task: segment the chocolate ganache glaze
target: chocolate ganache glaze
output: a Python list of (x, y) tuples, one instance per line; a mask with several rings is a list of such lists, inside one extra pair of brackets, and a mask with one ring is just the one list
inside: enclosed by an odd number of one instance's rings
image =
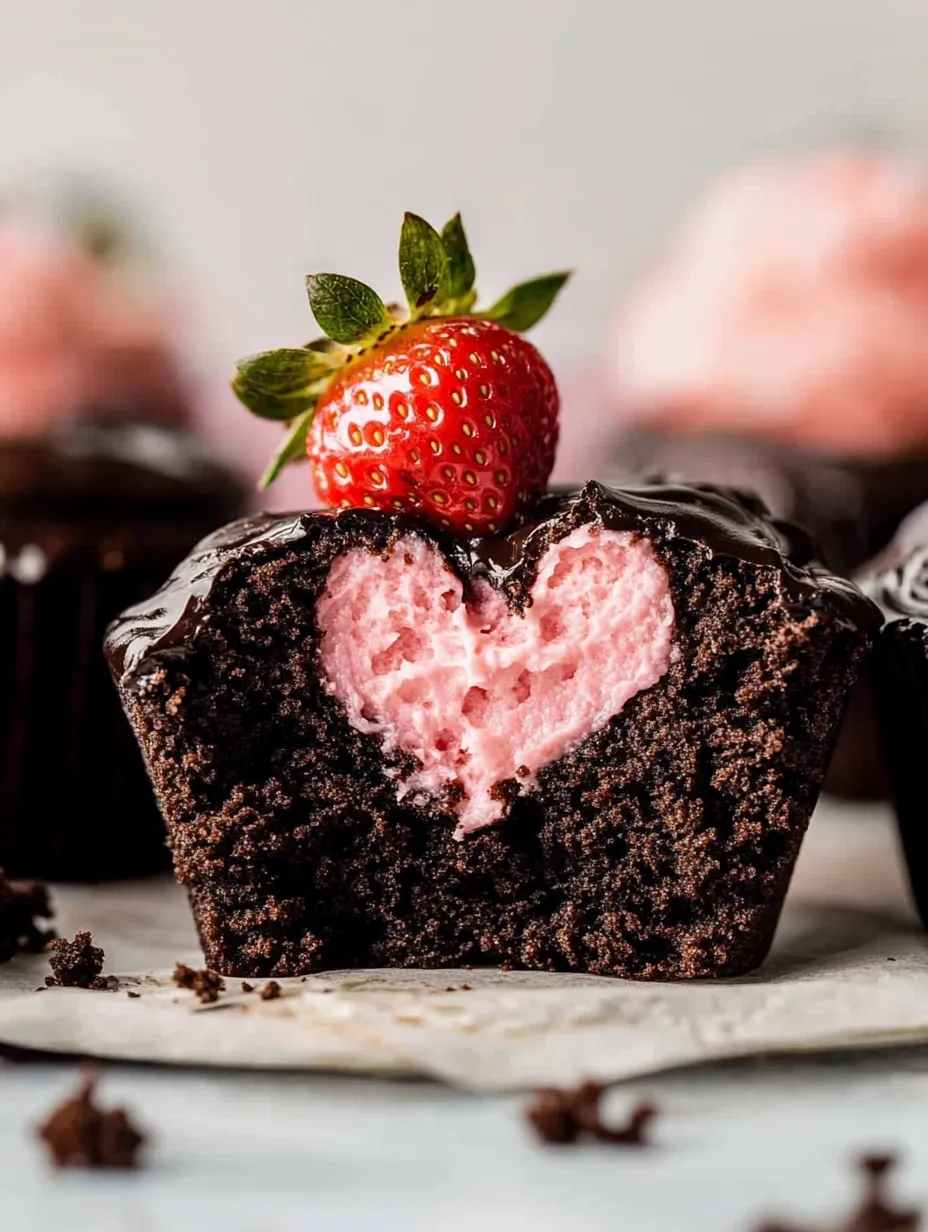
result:
[(925, 453), (878, 460), (840, 456), (763, 441), (711, 434), (683, 435), (636, 428), (620, 434), (612, 445), (609, 475), (621, 482), (672, 476), (686, 482), (719, 484), (757, 492), (773, 515), (800, 524), (810, 532), (820, 558), (832, 569), (849, 574), (885, 547), (905, 516), (928, 496), (928, 457)]
[(874, 559), (860, 577), (861, 588), (880, 606), (888, 620), (907, 618), (918, 621), (928, 621), (928, 504), (923, 504), (905, 520), (890, 545)]
[(196, 631), (204, 603), (228, 560), (295, 544), (306, 537), (316, 519), (336, 519), (343, 525), (388, 524), (392, 541), (413, 532), (435, 543), (465, 585), (482, 576), (503, 593), (514, 611), (525, 610), (540, 558), (550, 543), (591, 518), (607, 529), (636, 530), (659, 542), (683, 539), (699, 543), (710, 556), (728, 556), (778, 571), (785, 590), (793, 597), (813, 603), (825, 591), (850, 624), (871, 632), (882, 623), (877, 608), (854, 584), (827, 571), (815, 561), (811, 541), (802, 529), (771, 519), (759, 498), (729, 489), (709, 486), (653, 485), (615, 489), (591, 481), (578, 491), (554, 491), (543, 497), (529, 515), (508, 534), (469, 539), (456, 537), (408, 515), (361, 509), (256, 515), (238, 520), (205, 538), (152, 598), (129, 609), (109, 627), (106, 644), (107, 656), (115, 676), (127, 685), (140, 671), (151, 669), (162, 655), (176, 653)]

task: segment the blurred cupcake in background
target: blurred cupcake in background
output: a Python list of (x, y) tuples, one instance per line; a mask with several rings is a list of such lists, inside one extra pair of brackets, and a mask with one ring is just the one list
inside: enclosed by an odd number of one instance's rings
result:
[(658, 265), (633, 289), (618, 324), (613, 367), (623, 430), (614, 448), (615, 468), (622, 473), (655, 468), (757, 488), (776, 513), (805, 523), (831, 566), (849, 571), (885, 544), (905, 514), (928, 495), (928, 180), (914, 163), (872, 153), (828, 152), (761, 162), (721, 176), (694, 207)]
[(148, 873), (168, 864), (160, 816), (103, 662), (101, 648), (105, 626), (125, 606), (152, 592), (200, 537), (243, 510), (244, 486), (189, 430), (197, 397), (176, 351), (165, 308), (133, 294), (99, 228), (68, 234), (10, 211), (0, 215), (0, 628), (0, 865), (13, 875), (88, 880)]

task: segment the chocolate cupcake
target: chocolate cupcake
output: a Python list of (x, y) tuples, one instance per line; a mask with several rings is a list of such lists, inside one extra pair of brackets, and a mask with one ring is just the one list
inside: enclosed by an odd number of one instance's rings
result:
[(592, 483), (575, 496), (548, 499), (510, 536), (459, 540), (411, 517), (363, 510), (261, 517), (236, 523), (206, 541), (152, 600), (127, 612), (108, 634), (107, 653), (168, 823), (178, 877), (188, 888), (207, 963), (225, 975), (296, 975), (323, 968), (491, 963), (642, 978), (741, 975), (764, 959), (848, 693), (879, 615), (854, 588), (811, 565), (803, 536), (792, 538), (732, 494), (693, 489), (610, 490)]
[(924, 784), (920, 772), (928, 735), (928, 503), (914, 512), (903, 524), (893, 542), (861, 575), (861, 585), (881, 608), (887, 621), (879, 637), (871, 671), (875, 685), (880, 731), (913, 892), (922, 919), (928, 927), (928, 831), (925, 824)]
[(178, 878), (187, 887), (208, 965), (224, 974), (290, 976), (324, 968), (484, 963), (652, 979), (734, 975), (753, 969), (765, 956), (851, 683), (881, 618), (859, 591), (813, 564), (807, 536), (775, 525), (758, 501), (711, 488), (606, 488), (592, 482), (574, 495), (545, 494), (558, 428), (557, 386), (541, 355), (520, 336), (550, 304), (565, 278), (555, 274), (520, 285), (483, 313), (474, 308), (474, 270), (459, 217), (438, 234), (423, 219), (407, 214), (399, 248), (408, 317), (354, 280), (326, 274), (308, 279), (311, 305), (328, 339), (243, 360), (234, 387), (251, 411), (290, 423), (269, 475), (307, 453), (326, 511), (246, 518), (207, 538), (151, 600), (128, 610), (107, 635), (107, 655), (167, 821)]
[(186, 428), (192, 395), (160, 322), (125, 294), (114, 274), (60, 237), (7, 225), (0, 229), (0, 284), (5, 292), (0, 321), (0, 625), (4, 634), (0, 659), (0, 864), (13, 876), (89, 880), (148, 873), (168, 864), (164, 830), (137, 749), (127, 733), (101, 651), (104, 629), (120, 609), (152, 591), (204, 534), (243, 511), (243, 487)]

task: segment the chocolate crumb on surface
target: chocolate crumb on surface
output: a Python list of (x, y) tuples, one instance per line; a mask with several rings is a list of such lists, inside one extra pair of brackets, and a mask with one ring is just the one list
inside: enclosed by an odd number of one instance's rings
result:
[[(913, 1232), (922, 1227), (921, 1210), (896, 1207), (887, 1195), (887, 1177), (897, 1163), (896, 1157), (889, 1155), (865, 1155), (857, 1163), (863, 1177), (864, 1192), (858, 1207), (842, 1222), (828, 1226), (835, 1232)], [(774, 1221), (755, 1226), (754, 1232), (818, 1232), (812, 1228)]]
[(208, 969), (202, 969), (196, 970), (182, 963), (177, 963), (173, 975), (174, 982), (178, 987), (191, 990), (196, 994), (201, 1003), (213, 1003), (218, 1001), (220, 992), (225, 990), (225, 982), (221, 976)]
[(658, 1112), (654, 1105), (643, 1102), (634, 1106), (625, 1125), (611, 1127), (604, 1124), (601, 1117), (600, 1102), (605, 1089), (601, 1084), (588, 1082), (572, 1089), (547, 1088), (539, 1090), (526, 1111), (526, 1118), (540, 1140), (549, 1144), (564, 1145), (589, 1140), (627, 1147), (643, 1147), (651, 1145), (647, 1129)]
[(246, 993), (250, 993), (254, 991), (254, 986), (246, 981), (241, 981), (241, 987), (242, 991)]
[(137, 1166), (139, 1150), (146, 1138), (133, 1124), (124, 1109), (103, 1110), (93, 1103), (99, 1076), (91, 1072), (84, 1079), (76, 1096), (66, 1100), (55, 1109), (38, 1131), (38, 1135), (48, 1148), (53, 1164), (58, 1167), (131, 1169)]
[(55, 935), (53, 930), (40, 928), (37, 921), (41, 919), (48, 920), (53, 919), (54, 913), (47, 887), (40, 882), (29, 882), (17, 883), (8, 881), (2, 869), (0, 869), (0, 963), (8, 961), (21, 952), (42, 953)]
[(140, 993), (129, 990), (126, 995), (130, 998), (137, 999), (141, 997)]
[(48, 947), (51, 954), (49, 961), (53, 974), (45, 979), (47, 987), (74, 987), (96, 990), (108, 990), (111, 986), (111, 977), (101, 976), (105, 955), (102, 948), (94, 946), (92, 935), (89, 931), (79, 931), (71, 942), (61, 938), (51, 940)]
[(264, 1001), (268, 1001), (276, 999), (281, 996), (281, 987), (278, 982), (272, 980), (265, 985), (260, 994), (260, 998)]

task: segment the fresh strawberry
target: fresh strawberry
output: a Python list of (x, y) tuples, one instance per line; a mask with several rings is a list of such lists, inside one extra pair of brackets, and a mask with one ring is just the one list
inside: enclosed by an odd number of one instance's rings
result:
[(544, 491), (553, 464), (557, 435), (558, 397), (553, 375), (537, 350), (519, 335), (543, 316), (568, 276), (556, 273), (519, 285), (486, 311), (475, 311), (474, 268), (459, 215), (439, 234), (422, 219), (407, 213), (400, 242), (400, 271), (409, 306), (409, 314), (385, 305), (370, 287), (340, 275), (313, 275), (307, 280), (311, 307), (327, 338), (304, 347), (261, 353), (240, 362), (232, 387), (247, 407), (262, 417), (287, 421), (289, 432), (261, 483), (266, 487), (285, 465), (308, 454), (319, 497), (330, 506), (415, 511), (461, 534), (500, 531), (519, 508)]
[(520, 503), (543, 492), (553, 464), (557, 432), (558, 396), (553, 376), (537, 350), (520, 336), (490, 320), (434, 318), (408, 325), (353, 363), (331, 383), (317, 403), (307, 445), (318, 494), (326, 504), (343, 507), (365, 505), (383, 509), (416, 510), (458, 532), (494, 531), (509, 521)]

